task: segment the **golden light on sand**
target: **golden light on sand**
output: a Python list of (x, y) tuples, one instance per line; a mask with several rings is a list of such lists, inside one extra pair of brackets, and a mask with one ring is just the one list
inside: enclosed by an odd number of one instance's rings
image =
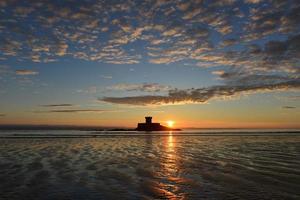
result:
[(169, 127), (173, 127), (173, 126), (175, 122), (171, 120), (168, 120), (167, 123), (168, 128)]

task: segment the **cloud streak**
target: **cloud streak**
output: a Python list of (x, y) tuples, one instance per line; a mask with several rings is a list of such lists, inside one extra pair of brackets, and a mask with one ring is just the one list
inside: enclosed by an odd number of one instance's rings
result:
[(281, 108), (286, 109), (296, 109), (296, 107), (292, 106), (284, 106)]
[(36, 113), (71, 113), (69, 114), (74, 113), (100, 113), (113, 112), (115, 111), (109, 110), (93, 109), (51, 109), (51, 110), (35, 111), (33, 112)]
[(64, 103), (62, 104), (50, 104), (40, 105), (43, 107), (70, 107), (75, 105), (72, 104)]
[(40, 73), (38, 72), (33, 70), (21, 69), (19, 70), (17, 70), (15, 71), (16, 75), (24, 76), (33, 75), (37, 75)]
[(167, 91), (171, 89), (171, 87), (169, 86), (163, 85), (156, 83), (152, 83), (134, 84), (129, 84), (124, 83), (120, 84), (117, 84), (107, 87), (108, 90), (131, 91), (149, 92), (158, 92)]
[(205, 103), (213, 99), (221, 99), (233, 97), (236, 95), (247, 93), (251, 93), (264, 91), (283, 90), (296, 89), (300, 89), (300, 80), (298, 79), (291, 80), (270, 84), (266, 83), (262, 84), (234, 85), (227, 85), (215, 86), (204, 88), (194, 89), (180, 90), (176, 89), (174, 90), (170, 90), (167, 96), (157, 95), (136, 96), (120, 97), (109, 97), (99, 98), (100, 101), (117, 104), (137, 105), (141, 106), (154, 105), (165, 105), (176, 104), (199, 103)]

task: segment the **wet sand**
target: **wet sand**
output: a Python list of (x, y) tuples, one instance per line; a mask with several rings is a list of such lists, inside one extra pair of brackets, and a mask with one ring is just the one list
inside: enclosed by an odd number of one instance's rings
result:
[(231, 135), (223, 136), (198, 135), (180, 136), (168, 134), (166, 135), (114, 136), (107, 135), (95, 138), (0, 138), (0, 199), (155, 199), (300, 199), (300, 136), (253, 136)]

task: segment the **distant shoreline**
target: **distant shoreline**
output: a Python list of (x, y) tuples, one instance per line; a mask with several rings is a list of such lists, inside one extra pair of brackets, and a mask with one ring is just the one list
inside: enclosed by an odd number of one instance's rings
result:
[[(85, 131), (136, 131), (136, 129), (135, 128), (123, 127), (112, 127), (90, 126), (84, 126), (62, 125), (0, 125), (0, 131), (23, 131), (54, 130), (64, 130)], [(266, 132), (278, 132), (287, 131), (300, 132), (300, 128), (197, 128), (193, 127), (189, 128), (178, 128), (177, 130), (208, 130), (210, 131), (219, 130), (237, 131), (244, 130), (254, 131), (259, 130), (263, 132), (266, 130)], [(271, 130), (272, 131), (267, 131), (267, 130)]]
[(130, 131), (134, 131), (134, 129), (132, 128), (123, 128), (109, 127), (85, 126), (81, 126), (55, 125), (0, 125), (0, 131), (3, 130), (9, 131), (10, 130), (14, 131), (15, 130), (25, 131), (36, 130), (69, 130), (88, 131)]
[[(124, 131), (128, 132), (129, 131), (137, 131), (136, 128), (109, 128), (91, 127), (87, 127), (61, 126), (0, 126), (0, 131), (35, 131), (42, 130), (40, 131), (53, 130), (65, 130), (88, 131), (112, 131), (110, 132)], [(160, 130), (163, 131), (181, 131), (181, 129), (178, 129), (174, 128), (176, 129), (164, 130)]]

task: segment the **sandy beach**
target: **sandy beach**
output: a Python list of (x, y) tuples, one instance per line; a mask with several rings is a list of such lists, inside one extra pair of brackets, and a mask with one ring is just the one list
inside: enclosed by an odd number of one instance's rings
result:
[(299, 199), (300, 167), (300, 137), (268, 135), (264, 136), (208, 136), (178, 136), (170, 134), (163, 135), (119, 136), (106, 136), (95, 138), (0, 138), (0, 199)]

